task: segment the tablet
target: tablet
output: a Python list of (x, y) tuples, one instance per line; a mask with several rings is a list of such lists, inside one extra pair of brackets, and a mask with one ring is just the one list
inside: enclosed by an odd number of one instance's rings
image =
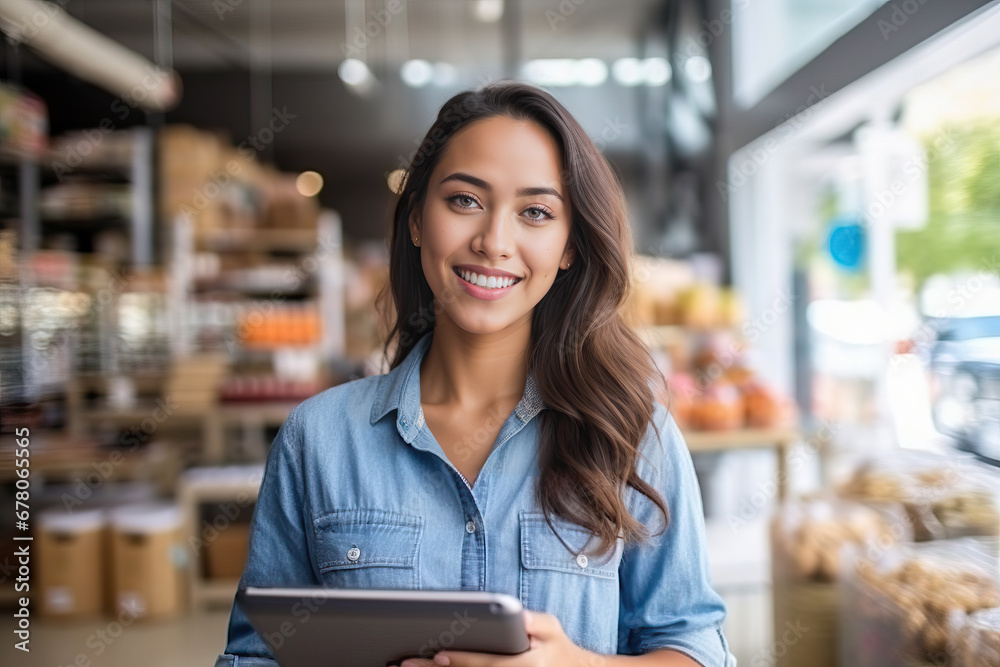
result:
[(437, 651), (448, 649), (513, 655), (528, 650), (529, 644), (519, 599), (508, 594), (479, 591), (398, 590), (390, 589), (273, 588), (248, 587), (237, 592), (236, 601), (282, 667), (379, 667), (398, 664), (408, 657), (432, 658)]

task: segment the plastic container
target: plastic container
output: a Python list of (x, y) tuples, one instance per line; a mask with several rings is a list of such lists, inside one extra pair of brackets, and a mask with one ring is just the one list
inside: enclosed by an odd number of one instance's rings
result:
[(111, 512), (113, 579), (112, 593), (114, 614), (140, 618), (169, 617), (182, 611), (185, 606), (185, 579), (188, 560), (182, 537), (183, 522), (182, 513), (178, 507), (168, 504), (119, 507)]
[(37, 520), (37, 533), (34, 544), (38, 555), (38, 584), (41, 593), (39, 597), (41, 614), (47, 617), (77, 617), (102, 613), (105, 601), (104, 572), (107, 534), (105, 513), (101, 510), (92, 510), (69, 512), (62, 510), (50, 510), (39, 513)]

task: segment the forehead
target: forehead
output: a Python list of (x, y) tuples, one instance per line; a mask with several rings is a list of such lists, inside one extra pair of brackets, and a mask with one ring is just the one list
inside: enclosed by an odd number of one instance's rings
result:
[(435, 169), (437, 180), (455, 171), (464, 171), (485, 179), (496, 187), (545, 186), (556, 187), (565, 195), (562, 185), (562, 164), (557, 142), (545, 129), (536, 123), (497, 116), (476, 122), (463, 128), (452, 137), (441, 160)]

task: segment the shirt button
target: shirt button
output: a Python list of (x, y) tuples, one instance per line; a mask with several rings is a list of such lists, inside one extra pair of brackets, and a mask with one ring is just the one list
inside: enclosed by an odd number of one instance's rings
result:
[(476, 529), (476, 525), (475, 522), (470, 520), (471, 521), (468, 521), (465, 528), (466, 528), (467, 533), (474, 533)]
[(354, 547), (348, 551), (347, 555), (348, 559), (352, 561), (356, 561), (360, 556), (360, 548)]
[(586, 568), (588, 564), (588, 558), (585, 554), (581, 554), (577, 556), (576, 561), (580, 568)]

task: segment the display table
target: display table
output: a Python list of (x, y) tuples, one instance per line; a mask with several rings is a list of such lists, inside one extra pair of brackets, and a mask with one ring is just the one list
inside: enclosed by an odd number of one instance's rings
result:
[(791, 447), (801, 440), (801, 435), (796, 428), (775, 428), (773, 429), (746, 429), (711, 431), (682, 430), (683, 435), (688, 448), (692, 453), (713, 452), (763, 448), (771, 448), (775, 450), (777, 461), (777, 484), (779, 501), (786, 499), (788, 488), (788, 454)]

